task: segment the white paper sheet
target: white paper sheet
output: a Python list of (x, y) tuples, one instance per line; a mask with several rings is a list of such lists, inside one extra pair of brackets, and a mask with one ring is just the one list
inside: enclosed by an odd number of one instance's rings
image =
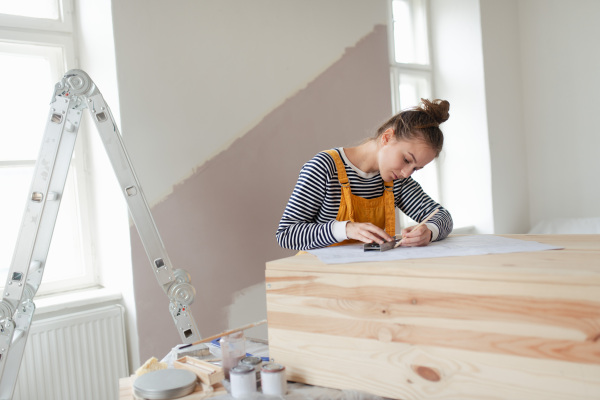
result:
[(323, 262), (329, 264), (396, 260), (458, 256), (540, 251), (562, 248), (533, 241), (514, 239), (491, 235), (468, 235), (464, 236), (449, 237), (441, 241), (432, 243), (424, 247), (400, 247), (388, 251), (380, 252), (372, 251), (364, 252), (362, 244), (331, 247), (313, 250), (308, 251), (315, 255)]

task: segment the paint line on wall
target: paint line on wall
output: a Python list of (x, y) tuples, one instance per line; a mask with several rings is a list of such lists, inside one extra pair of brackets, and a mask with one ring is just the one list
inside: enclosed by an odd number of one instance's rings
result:
[(207, 158), (191, 170), (190, 172), (177, 182), (172, 185), (169, 190), (164, 192), (157, 200), (150, 202), (150, 207), (154, 207), (167, 199), (171, 195), (176, 187), (184, 182), (194, 175), (202, 171), (205, 166), (213, 159), (229, 149), (237, 141), (249, 133), (258, 126), (266, 118), (277, 109), (281, 107), (292, 98), (296, 96), (303, 91), (344, 58), (348, 53), (353, 51), (357, 48), (364, 45), (367, 40), (375, 34), (380, 35), (382, 30), (387, 32), (387, 25), (375, 25), (373, 30), (359, 40), (354, 46), (346, 47), (345, 51), (330, 65), (319, 72), (310, 80), (303, 85), (298, 87), (295, 91), (275, 105), (271, 109), (259, 116), (252, 122), (238, 132), (238, 134), (225, 142)]
[[(173, 193), (152, 208), (152, 213), (174, 268), (185, 268), (190, 274), (198, 295), (192, 307), (202, 336), (209, 336), (232, 326), (239, 326), (248, 322), (244, 308), (250, 307), (258, 313), (267, 311), (260, 286), (263, 281), (266, 261), (294, 255), (293, 251), (280, 248), (275, 239), (276, 228), (302, 165), (318, 151), (336, 146), (353, 144), (372, 134), (391, 113), (389, 67), (387, 52), (387, 28), (382, 24), (355, 47), (349, 49), (339, 61), (259, 122), (257, 126), (231, 144), (228, 148), (197, 168), (189, 178), (174, 186)], [(132, 228), (131, 235), (135, 291), (139, 331), (145, 333), (140, 339), (140, 357), (144, 359), (165, 353), (165, 343), (175, 344), (179, 339), (170, 319), (161, 291), (148, 271), (148, 260), (136, 231)], [(237, 239), (235, 247), (231, 247), (231, 239)], [(162, 325), (166, 329), (154, 329)]]

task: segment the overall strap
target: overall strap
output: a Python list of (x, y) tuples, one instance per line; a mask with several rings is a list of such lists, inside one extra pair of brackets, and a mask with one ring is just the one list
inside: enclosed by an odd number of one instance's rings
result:
[(384, 182), (384, 194), (385, 216), (385, 229), (387, 233), (391, 236), (395, 236), (395, 199), (393, 190), (394, 186), (393, 180), (388, 182)]
[(343, 162), (338, 152), (332, 149), (324, 151), (331, 156), (335, 162), (338, 174), (338, 179), (341, 185), (343, 202), (344, 201), (348, 210), (349, 214), (350, 221), (354, 222), (354, 210), (352, 205), (351, 196), (351, 191), (349, 182)]

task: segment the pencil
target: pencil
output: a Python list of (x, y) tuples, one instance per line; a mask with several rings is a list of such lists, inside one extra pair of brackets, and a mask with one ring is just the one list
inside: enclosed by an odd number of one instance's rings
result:
[[(439, 210), (439, 207), (432, 212), (432, 213), (416, 226), (412, 229), (414, 230), (423, 225), (436, 214)], [(393, 247), (396, 248), (402, 243), (403, 238)]]

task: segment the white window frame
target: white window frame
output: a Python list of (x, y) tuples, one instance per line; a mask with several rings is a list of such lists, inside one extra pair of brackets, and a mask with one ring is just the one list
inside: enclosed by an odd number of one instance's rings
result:
[[(432, 60), (429, 7), (429, 0), (403, 0), (413, 4), (422, 3), (425, 15), (423, 19), (415, 22), (415, 14), (412, 15), (414, 24), (425, 24), (425, 42), (427, 46), (427, 63), (405, 63), (397, 62), (395, 54), (396, 50), (393, 11), (393, 0), (388, 0), (388, 26), (390, 74), (393, 113), (395, 114), (408, 107), (415, 106), (422, 97), (430, 100), (434, 98), (433, 64)], [(435, 160), (422, 170), (415, 173), (413, 177), (435, 201), (441, 202), (440, 194), (439, 169), (439, 163)], [(422, 78), (426, 87), (417, 94), (418, 99), (403, 99), (399, 90), (402, 74)], [(414, 225), (414, 221), (397, 209), (396, 227), (398, 231), (405, 227)]]
[[(52, 72), (58, 82), (66, 71), (77, 67), (73, 13), (73, 0), (58, 0), (59, 6), (59, 16), (57, 20), (0, 14), (0, 42), (4, 42), (25, 45), (61, 47), (65, 58), (61, 60), (54, 60), (58, 70)], [(91, 220), (88, 197), (88, 186), (86, 176), (85, 160), (86, 136), (79, 129), (68, 179), (75, 187), (75, 202), (77, 209), (79, 224), (77, 235), (81, 253), (77, 256), (82, 261), (81, 276), (53, 282), (42, 282), (36, 295), (46, 295), (65, 291), (97, 286), (99, 279), (96, 269), (93, 264), (93, 252), (91, 236)], [(2, 162), (3, 167), (30, 165), (35, 165), (35, 160), (21, 160), (13, 162), (9, 161)], [(61, 260), (53, 260), (49, 256), (48, 263), (50, 268), (57, 268)], [(46, 88), (49, 104), (53, 91), (53, 86)], [(64, 211), (62, 205), (58, 215), (57, 223)], [(0, 289), (4, 286), (5, 280), (0, 278)], [(23, 212), (25, 204), (25, 199), (23, 199), (23, 208), (14, 212)], [(42, 143), (33, 143), (37, 150)], [(48, 255), (52, 254), (52, 246)]]
[(58, 0), (59, 14), (58, 20), (53, 19), (26, 17), (22, 16), (3, 14), (0, 13), (0, 26), (17, 29), (18, 31), (29, 30), (38, 30), (45, 31), (45, 33), (52, 32), (62, 32), (72, 34), (73, 30), (73, 0)]

